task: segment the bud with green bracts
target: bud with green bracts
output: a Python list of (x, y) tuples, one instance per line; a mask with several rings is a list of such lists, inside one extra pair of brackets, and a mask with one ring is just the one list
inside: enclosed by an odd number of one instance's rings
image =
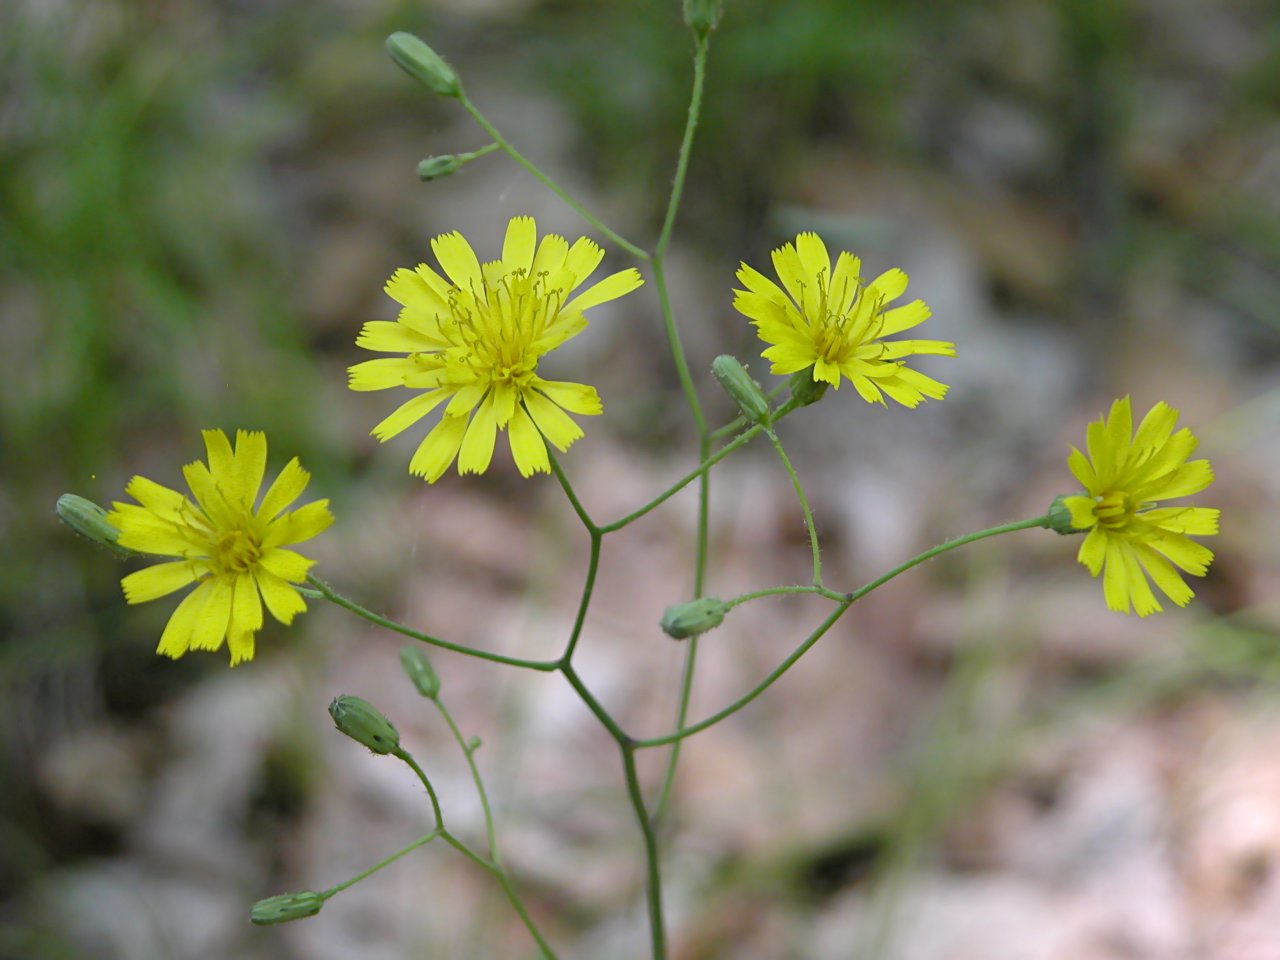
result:
[(704, 597), (699, 599), (671, 606), (667, 608), (660, 622), (661, 627), (666, 634), (674, 639), (683, 639), (702, 634), (721, 624), (730, 607), (719, 599), (712, 597)]
[(704, 37), (716, 28), (723, 11), (722, 0), (684, 0), (684, 18), (687, 26), (699, 37)]
[(828, 388), (828, 384), (824, 381), (815, 381), (812, 376), (812, 366), (791, 375), (788, 384), (792, 400), (795, 406), (808, 406), (820, 400)]
[(56, 513), (60, 520), (77, 533), (111, 550), (121, 556), (130, 556), (135, 552), (117, 544), (120, 531), (107, 521), (107, 511), (92, 501), (74, 494), (63, 494), (56, 503)]
[(428, 157), (419, 162), (417, 169), (417, 173), (421, 181), (427, 182), (443, 178), (454, 173), (463, 166), (466, 161), (462, 156), (450, 154)]
[(759, 386), (750, 376), (741, 363), (731, 355), (720, 355), (715, 358), (712, 365), (713, 374), (720, 385), (736, 404), (744, 416), (750, 421), (757, 423), (767, 423), (770, 415), (770, 407)]
[(319, 913), (324, 904), (324, 897), (319, 893), (307, 891), (306, 892), (283, 894), (260, 900), (253, 905), (250, 916), (251, 922), (257, 925), (270, 925), (313, 916)]
[(455, 72), (434, 50), (421, 40), (409, 33), (397, 32), (387, 38), (386, 49), (394, 61), (411, 76), (418, 80), (440, 96), (456, 98), (461, 95), (461, 84)]
[(342, 695), (335, 698), (329, 706), (329, 712), (338, 730), (347, 736), (365, 746), (376, 754), (385, 755), (397, 752), (400, 746), (398, 732), (388, 719), (366, 701), (356, 696)]
[(434, 700), (438, 697), (441, 685), (440, 679), (426, 655), (419, 647), (411, 644), (403, 647), (399, 654), (403, 670), (422, 696)]
[(1069, 508), (1064, 503), (1065, 495), (1059, 495), (1052, 503), (1048, 512), (1048, 528), (1062, 535), (1067, 535), (1083, 533), (1083, 530), (1074, 526)]

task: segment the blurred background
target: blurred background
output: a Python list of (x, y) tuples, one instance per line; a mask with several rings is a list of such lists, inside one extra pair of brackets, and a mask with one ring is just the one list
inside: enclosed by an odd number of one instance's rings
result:
[[(667, 843), (666, 896), (674, 957), (1030, 960), (1280, 958), (1280, 516), (1276, 510), (1280, 461), (1280, 16), (1264, 0), (727, 1), (670, 266), (675, 308), (711, 419), (732, 416), (707, 372), (714, 354), (733, 351), (768, 381), (750, 326), (730, 308), (734, 269), (808, 228), (861, 255), (871, 274), (899, 264), (935, 313), (922, 335), (957, 341), (961, 357), (921, 361), (952, 393), (916, 411), (874, 409), (843, 391), (787, 421), (782, 435), (814, 502), (831, 586), (847, 590), (940, 539), (1038, 513), (1073, 485), (1064, 457), (1090, 421), (1126, 392), (1143, 411), (1160, 398), (1182, 411), (1219, 477), (1198, 502), (1224, 509), (1216, 562), (1190, 607), (1143, 620), (1107, 613), (1070, 540), (1031, 530), (949, 554), (861, 602), (788, 676), (748, 709), (685, 746)], [(397, 401), (344, 387), (360, 322), (396, 314), (380, 287), (395, 268), (428, 259), (429, 238), (458, 228), (490, 259), (513, 214), (573, 238), (591, 230), (497, 153), (436, 184), (416, 181), (417, 160), (487, 142), (456, 104), (435, 99), (389, 63), (381, 43), (395, 29), (419, 33), (456, 66), (474, 100), (521, 149), (630, 240), (651, 246), (660, 224), (688, 95), (692, 47), (675, 0), (270, 0), (15, 0), (0, 12), (0, 957), (24, 959), (532, 957), (532, 945), (490, 879), (446, 848), (420, 850), (329, 902), (320, 917), (276, 928), (247, 924), (254, 899), (342, 882), (427, 830), (431, 813), (411, 775), (333, 732), (324, 706), (340, 692), (367, 697), (387, 713), (437, 785), (453, 830), (480, 839), (480, 809), (448, 732), (399, 672), (398, 639), (320, 601), (289, 630), (268, 624), (253, 663), (229, 672), (222, 652), (170, 662), (152, 653), (173, 601), (125, 607), (118, 579), (131, 568), (57, 524), (52, 505), (67, 490), (108, 504), (134, 473), (177, 487), (181, 464), (203, 456), (199, 428), (265, 428), (274, 472), (294, 453), (315, 473), (309, 497), (330, 497), (339, 522), (314, 545), (321, 575), (374, 608), (442, 637), (520, 656), (554, 657), (568, 632), (586, 560), (586, 539), (553, 480), (521, 480), (500, 453), (490, 474), (425, 485), (405, 472), (420, 430), (378, 447), (367, 432)], [(646, 956), (641, 853), (613, 746), (562, 680), (437, 654), (445, 698), (479, 749), (507, 862), (545, 932), (566, 958)], [(553, 374), (598, 385), (607, 407), (563, 462), (596, 519), (620, 517), (689, 469), (697, 456), (650, 285), (595, 312), (589, 331), (546, 363)], [(653, 736), (670, 728), (683, 650), (656, 627), (664, 606), (688, 598), (695, 504), (685, 495), (607, 542), (578, 664), (587, 682), (632, 733)], [(738, 453), (715, 472), (710, 593), (726, 596), (807, 576), (808, 544), (788, 479), (764, 447)], [(691, 716), (704, 717), (752, 687), (825, 615), (824, 603), (760, 601), (705, 638)], [(657, 786), (663, 756), (643, 755), (645, 782)], [(611, 249), (600, 274), (632, 264)]]

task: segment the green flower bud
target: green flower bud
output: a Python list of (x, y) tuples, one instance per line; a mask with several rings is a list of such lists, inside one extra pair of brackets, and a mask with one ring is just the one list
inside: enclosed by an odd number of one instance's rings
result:
[(788, 384), (791, 396), (797, 406), (808, 406), (820, 400), (825, 393), (829, 385), (824, 381), (815, 381), (812, 376), (812, 366), (791, 375)]
[(1070, 510), (1064, 503), (1065, 495), (1059, 495), (1052, 503), (1048, 512), (1049, 521), (1047, 527), (1063, 536), (1085, 532), (1074, 525)]
[(319, 913), (324, 904), (324, 897), (319, 893), (307, 891), (306, 892), (283, 894), (257, 901), (251, 909), (250, 919), (254, 925), (270, 925), (313, 916)]
[(687, 25), (698, 37), (704, 37), (716, 28), (723, 11), (722, 0), (684, 0), (684, 18)]
[(399, 656), (404, 671), (421, 695), (429, 699), (436, 700), (442, 683), (425, 653), (417, 646), (410, 644), (401, 648)]
[(427, 86), (439, 96), (458, 98), (461, 94), (461, 84), (455, 72), (436, 52), (420, 39), (406, 32), (397, 32), (387, 38), (386, 49), (393, 60), (410, 75)]
[(462, 156), (449, 154), (449, 155), (431, 156), (420, 161), (417, 168), (417, 173), (421, 181), (427, 182), (443, 178), (454, 173), (463, 166), (466, 161)]
[(466, 740), (466, 750), (468, 754), (472, 754), (479, 749), (483, 744), (482, 738), (477, 735), (473, 735)]
[(329, 712), (338, 730), (347, 736), (365, 746), (376, 754), (386, 755), (399, 750), (399, 733), (388, 719), (365, 700), (355, 696), (343, 695), (334, 699), (329, 706)]
[(120, 531), (108, 522), (106, 510), (94, 502), (74, 494), (63, 494), (56, 503), (56, 513), (59, 519), (74, 531), (122, 556), (130, 556), (135, 552), (118, 544)]
[(705, 597), (696, 600), (674, 605), (667, 608), (660, 622), (663, 631), (674, 639), (683, 639), (702, 634), (721, 624), (730, 607), (718, 598)]
[(750, 376), (741, 363), (731, 355), (720, 355), (715, 358), (712, 365), (712, 371), (719, 384), (734, 401), (747, 420), (757, 423), (767, 423), (771, 409), (759, 386)]

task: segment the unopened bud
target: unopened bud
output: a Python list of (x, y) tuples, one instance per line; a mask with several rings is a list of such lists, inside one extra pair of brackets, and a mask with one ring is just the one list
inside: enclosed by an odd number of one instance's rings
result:
[(471, 754), (478, 750), (483, 744), (483, 740), (477, 735), (473, 735), (466, 740), (466, 750), (468, 754)]
[(329, 712), (338, 730), (347, 736), (365, 746), (376, 754), (383, 755), (393, 753), (399, 749), (399, 733), (388, 719), (365, 700), (355, 696), (343, 695), (334, 699), (329, 706)]
[(388, 37), (385, 47), (393, 60), (410, 75), (427, 86), (439, 96), (458, 98), (461, 94), (461, 84), (454, 70), (430, 47), (420, 39), (406, 32), (397, 32)]
[(63, 494), (56, 503), (56, 513), (60, 520), (76, 532), (122, 556), (130, 556), (134, 552), (118, 544), (120, 531), (107, 520), (108, 512), (96, 503), (74, 494)]
[(729, 606), (717, 598), (706, 597), (672, 606), (667, 608), (660, 622), (661, 627), (666, 634), (674, 639), (683, 639), (705, 633), (722, 623)]
[(319, 913), (324, 904), (324, 897), (319, 893), (308, 891), (306, 892), (283, 894), (257, 901), (251, 909), (250, 920), (257, 925), (270, 925), (313, 916)]
[(1052, 503), (1048, 512), (1048, 528), (1062, 535), (1069, 535), (1085, 532), (1074, 525), (1070, 509), (1065, 504), (1065, 495), (1059, 495)]
[(400, 660), (404, 671), (421, 695), (432, 700), (437, 699), (442, 683), (425, 653), (417, 646), (410, 644), (400, 650)]
[(809, 367), (791, 375), (788, 385), (792, 399), (796, 406), (808, 406), (820, 400), (828, 388), (828, 383), (824, 381), (814, 381), (812, 374), (813, 367)]
[(712, 371), (719, 384), (734, 401), (744, 416), (749, 420), (756, 423), (765, 423), (769, 420), (770, 408), (759, 386), (750, 376), (741, 363), (731, 355), (720, 355), (715, 358), (712, 365)]
[(417, 173), (420, 179), (425, 182), (444, 178), (454, 173), (464, 165), (467, 160), (458, 155), (449, 154), (429, 157), (419, 162), (417, 169)]
[(716, 28), (722, 14), (723, 8), (721, 0), (684, 0), (684, 18), (687, 25), (698, 37), (704, 37)]

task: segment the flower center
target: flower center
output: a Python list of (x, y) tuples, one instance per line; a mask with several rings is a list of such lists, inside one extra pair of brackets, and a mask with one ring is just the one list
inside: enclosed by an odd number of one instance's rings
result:
[(258, 539), (251, 533), (244, 530), (233, 530), (220, 534), (214, 545), (214, 558), (216, 565), (226, 572), (244, 573), (254, 568), (261, 559), (262, 553)]
[(1119, 530), (1125, 527), (1134, 514), (1136, 505), (1128, 494), (1122, 491), (1112, 491), (1095, 499), (1094, 515), (1102, 527), (1112, 530)]

